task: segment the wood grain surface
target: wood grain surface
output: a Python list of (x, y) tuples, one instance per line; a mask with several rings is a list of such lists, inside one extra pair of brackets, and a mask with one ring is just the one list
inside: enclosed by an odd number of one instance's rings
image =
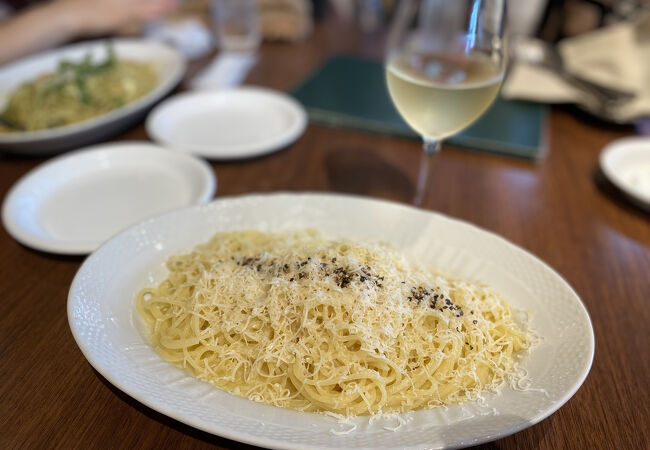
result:
[[(633, 133), (632, 129), (607, 127), (568, 110), (554, 109), (550, 115), (549, 132), (550, 153), (538, 163), (445, 147), (435, 160), (424, 207), (467, 221), (497, 233), (540, 257), (563, 275), (582, 298), (588, 309), (595, 329), (596, 351), (592, 371), (575, 396), (555, 414), (533, 427), (480, 448), (521, 449), (609, 448), (626, 449), (649, 448), (649, 427), (650, 216), (630, 205), (597, 171), (599, 151), (610, 141)], [(117, 390), (92, 369), (74, 342), (67, 323), (66, 306), (68, 288), (83, 258), (50, 255), (27, 249), (13, 240), (4, 230), (0, 231), (0, 417), (0, 448), (239, 448), (243, 445), (200, 432), (151, 410)], [(409, 203), (412, 196), (421, 150), (417, 141), (311, 125), (296, 143), (276, 154), (248, 161), (212, 164), (220, 182), (218, 196), (274, 191), (311, 191), (350, 192)], [(259, 62), (247, 82), (287, 90), (296, 85), (332, 53), (345, 52), (371, 56), (381, 55), (381, 36), (360, 35), (334, 22), (320, 24), (311, 38), (299, 44), (263, 44)], [(45, 159), (0, 156), (0, 192), (3, 196), (18, 179)], [(147, 139), (142, 124), (115, 139)], [(200, 66), (194, 63), (188, 77)]]

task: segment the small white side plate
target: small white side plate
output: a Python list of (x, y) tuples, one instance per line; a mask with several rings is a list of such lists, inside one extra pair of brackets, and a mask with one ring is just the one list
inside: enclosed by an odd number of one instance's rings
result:
[(156, 141), (171, 148), (213, 159), (239, 159), (260, 156), (280, 149), (292, 143), (303, 133), (307, 123), (307, 116), (303, 107), (286, 94), (260, 87), (244, 87), (226, 90), (188, 92), (169, 98), (154, 109), (147, 119), (146, 128), (150, 137)]
[(24, 245), (43, 251), (64, 254), (84, 254), (92, 251), (117, 232), (148, 217), (180, 207), (206, 203), (212, 198), (216, 190), (216, 178), (210, 166), (197, 158), (169, 151), (145, 142), (133, 142), (96, 146), (55, 158), (37, 167), (18, 181), (6, 196), (2, 209), (2, 221), (9, 234)]
[(650, 211), (650, 138), (644, 137), (634, 137), (617, 140), (605, 147), (600, 156), (600, 165), (601, 169), (608, 179), (621, 190), (636, 204), (645, 210)]

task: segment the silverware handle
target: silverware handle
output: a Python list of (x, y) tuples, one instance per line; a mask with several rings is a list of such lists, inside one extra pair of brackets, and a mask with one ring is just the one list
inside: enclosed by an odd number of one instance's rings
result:
[(566, 70), (562, 70), (561, 73), (564, 78), (578, 88), (588, 91), (599, 98), (608, 102), (623, 102), (631, 100), (635, 97), (634, 93), (613, 88), (605, 87), (573, 74)]

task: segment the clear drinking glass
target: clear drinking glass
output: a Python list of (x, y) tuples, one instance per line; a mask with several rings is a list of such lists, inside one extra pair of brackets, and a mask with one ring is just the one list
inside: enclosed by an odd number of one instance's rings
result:
[(400, 0), (389, 35), (385, 65), (389, 93), (398, 111), (410, 126), (422, 136), (424, 143), (424, 152), (421, 159), (414, 204), (421, 205), (427, 181), (433, 154), (439, 151), (443, 140), (459, 132), (473, 123), (487, 110), (496, 97), (502, 82), (505, 68), (504, 40), (505, 0)]
[(257, 0), (213, 0), (211, 9), (212, 13), (213, 21), (216, 31), (217, 44), (221, 50), (239, 52), (254, 52), (259, 46), (261, 39), (259, 23)]

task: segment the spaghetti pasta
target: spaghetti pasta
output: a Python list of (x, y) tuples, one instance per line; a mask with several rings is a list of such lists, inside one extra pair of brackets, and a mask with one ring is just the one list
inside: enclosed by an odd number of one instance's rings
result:
[(449, 279), (413, 264), (385, 245), (364, 245), (344, 240), (326, 240), (313, 231), (269, 233), (247, 231), (216, 234), (207, 244), (198, 246), (190, 253), (168, 259), (169, 277), (157, 287), (143, 289), (136, 298), (137, 311), (145, 321), (153, 346), (164, 359), (229, 392), (268, 404), (305, 411), (328, 412), (350, 416), (407, 411), (473, 400), (481, 391), (498, 386), (516, 369), (519, 351), (528, 348), (530, 339), (514, 320), (511, 308), (494, 292), (486, 286)]

